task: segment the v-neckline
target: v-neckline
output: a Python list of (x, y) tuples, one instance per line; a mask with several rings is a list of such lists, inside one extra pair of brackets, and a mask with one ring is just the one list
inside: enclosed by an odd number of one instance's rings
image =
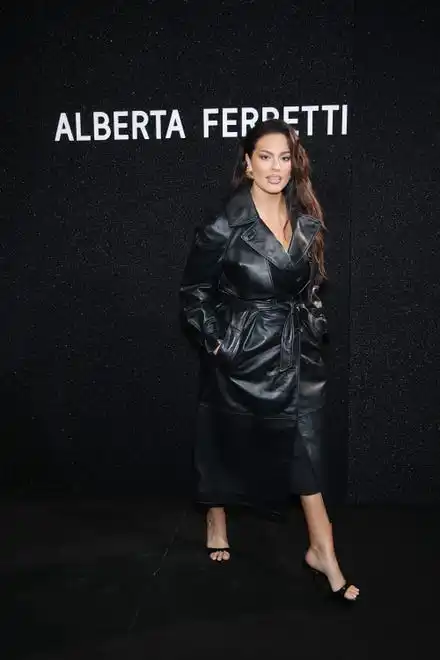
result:
[(292, 229), (292, 233), (287, 247), (284, 246), (284, 245), (278, 238), (272, 230), (267, 224), (261, 217), (258, 213), (257, 213), (259, 221), (260, 221), (272, 236), (286, 254), (290, 256), (290, 251), (292, 244), (294, 233), (293, 226)]
[(288, 243), (287, 249), (284, 245), (285, 244), (280, 243), (287, 254), (290, 254), (290, 249), (292, 244), (293, 238), (293, 233), (294, 235), (293, 228), (292, 229), (292, 233)]

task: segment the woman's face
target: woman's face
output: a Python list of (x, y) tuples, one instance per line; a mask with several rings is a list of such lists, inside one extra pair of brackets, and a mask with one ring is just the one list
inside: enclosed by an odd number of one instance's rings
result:
[(252, 171), (252, 179), (257, 186), (266, 192), (274, 194), (280, 193), (285, 187), (290, 179), (291, 169), (291, 158), (288, 140), (284, 134), (280, 133), (266, 134), (258, 140), (251, 157), (245, 155), (248, 170)]

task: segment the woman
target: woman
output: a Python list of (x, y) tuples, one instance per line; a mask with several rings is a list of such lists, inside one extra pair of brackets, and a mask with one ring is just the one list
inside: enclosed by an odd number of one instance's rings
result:
[(354, 602), (360, 591), (345, 580), (335, 556), (331, 526), (322, 494), (321, 443), (321, 423), (325, 392), (325, 370), (321, 349), (327, 323), (316, 291), (326, 276), (324, 262), (324, 226), (321, 209), (310, 183), (308, 157), (294, 130), (279, 119), (257, 123), (242, 141), (233, 177), (233, 192), (222, 211), (197, 231), (187, 262), (180, 291), (181, 309), (185, 326), (200, 347), (201, 375), (195, 451), (195, 462), (199, 477), (197, 499), (207, 507), (207, 548), (212, 561), (227, 561), (231, 557), (226, 525), (225, 506), (240, 503), (256, 506), (273, 506), (295, 493), (299, 494), (307, 523), (310, 543), (305, 558), (306, 566), (326, 576), (332, 592), (346, 601)]

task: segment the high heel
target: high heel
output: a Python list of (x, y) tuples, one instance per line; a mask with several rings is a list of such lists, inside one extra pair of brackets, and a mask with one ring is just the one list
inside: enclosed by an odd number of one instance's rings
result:
[(320, 580), (325, 579), (328, 585), (327, 590), (329, 596), (335, 601), (346, 604), (352, 605), (359, 599), (359, 595), (354, 598), (348, 598), (344, 596), (346, 592), (350, 586), (355, 586), (353, 583), (347, 580), (344, 584), (339, 590), (333, 591), (328, 583), (328, 580), (325, 574), (309, 565), (305, 559), (303, 559), (303, 568), (305, 568), (309, 574), (312, 574), (314, 578), (319, 578)]

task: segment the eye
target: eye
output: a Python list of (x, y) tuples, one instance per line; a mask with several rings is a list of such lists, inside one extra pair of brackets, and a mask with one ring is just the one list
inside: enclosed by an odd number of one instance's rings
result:
[(268, 155), (264, 154), (262, 154), (261, 153), (260, 158), (264, 160), (268, 159)]
[(285, 161), (290, 161), (291, 159), (290, 155), (286, 156), (284, 156), (283, 159)]

